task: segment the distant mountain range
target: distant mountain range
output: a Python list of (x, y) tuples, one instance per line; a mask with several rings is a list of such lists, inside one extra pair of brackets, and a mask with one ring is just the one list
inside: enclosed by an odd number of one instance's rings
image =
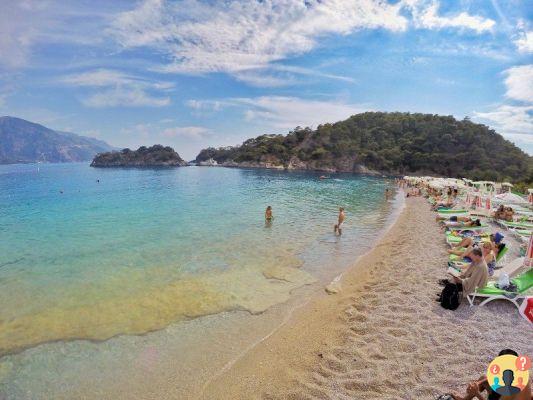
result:
[(6, 116), (0, 118), (0, 164), (44, 162), (72, 162), (92, 160), (94, 156), (99, 153), (116, 149), (103, 141), (67, 132), (56, 131), (34, 123), (18, 118)]

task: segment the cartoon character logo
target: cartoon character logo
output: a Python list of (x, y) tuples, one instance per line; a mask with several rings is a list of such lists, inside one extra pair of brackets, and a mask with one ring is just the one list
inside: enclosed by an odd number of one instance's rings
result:
[(493, 391), (503, 396), (510, 396), (520, 392), (527, 386), (529, 379), (529, 370), (531, 367), (531, 362), (530, 358), (524, 355), (515, 356), (515, 355), (506, 354), (495, 358), (489, 365), (487, 372), (487, 379)]

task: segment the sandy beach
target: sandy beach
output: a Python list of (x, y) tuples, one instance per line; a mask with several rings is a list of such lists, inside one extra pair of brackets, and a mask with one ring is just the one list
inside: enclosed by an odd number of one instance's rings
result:
[(333, 295), (322, 293), (294, 312), (285, 324), (246, 353), (220, 370), (219, 374), (208, 381), (197, 399), (428, 399), (453, 390), (463, 390), (467, 382), (483, 374), (489, 362), (501, 349), (509, 348), (526, 353), (532, 351), (533, 331), (510, 302), (494, 302), (485, 307), (470, 307), (465, 299), (457, 311), (446, 311), (434, 300), (441, 289), (436, 282), (445, 276), (446, 247), (443, 236), (425, 199), (411, 198), (395, 224), (374, 249), (362, 257), (342, 278), (340, 292)]

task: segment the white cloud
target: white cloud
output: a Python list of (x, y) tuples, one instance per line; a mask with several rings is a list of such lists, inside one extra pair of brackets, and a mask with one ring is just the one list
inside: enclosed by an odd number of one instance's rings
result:
[(10, 69), (15, 69), (27, 66), (35, 47), (40, 44), (60, 43), (90, 45), (101, 44), (103, 40), (103, 27), (107, 22), (108, 10), (95, 11), (95, 7), (88, 3), (61, 1), (33, 0), (2, 0), (0, 11), (0, 67), (6, 67)]
[(161, 133), (162, 136), (170, 138), (176, 138), (180, 137), (189, 139), (194, 140), (199, 140), (208, 137), (212, 134), (211, 130), (207, 128), (199, 126), (186, 126), (184, 127), (178, 127), (168, 128), (164, 129)]
[(124, 73), (116, 70), (98, 69), (68, 76), (61, 78), (60, 82), (68, 85), (97, 88), (100, 90), (90, 95), (82, 100), (83, 104), (90, 107), (105, 107), (128, 106), (132, 107), (143, 106), (149, 106), (158, 107), (165, 106), (170, 104), (170, 97), (154, 96), (151, 92), (161, 93), (167, 91), (173, 87), (173, 83), (153, 81)]
[(516, 25), (516, 29), (517, 33), (516, 32), (514, 43), (520, 53), (533, 53), (533, 31), (529, 27), (527, 22), (521, 19), (520, 19)]
[(430, 29), (456, 28), (461, 29), (468, 29), (480, 33), (487, 31), (491, 31), (495, 25), (495, 21), (491, 19), (475, 15), (471, 15), (466, 12), (462, 12), (452, 16), (443, 16), (439, 15), (439, 2), (434, 0), (404, 0), (404, 3), (411, 12), (413, 17), (413, 22), (416, 27)]
[(356, 0), (352, 1), (334, 0), (295, 0), (259, 1), (239, 0), (227, 2), (202, 2), (186, 0), (171, 3), (163, 0), (146, 0), (132, 11), (122, 13), (117, 17), (109, 31), (117, 41), (127, 48), (145, 46), (153, 48), (167, 55), (173, 61), (162, 68), (168, 72), (194, 73), (225, 72), (232, 73), (264, 67), (274, 61), (281, 60), (291, 55), (302, 54), (315, 48), (320, 37), (333, 34), (346, 35), (358, 29), (382, 28), (397, 31), (406, 30), (408, 20), (400, 14), (400, 6), (377, 0)]
[(519, 36), (514, 42), (517, 47), (518, 51), (522, 53), (532, 53), (533, 51), (533, 31), (524, 31), (519, 34)]
[(528, 65), (518, 66), (507, 69), (504, 73), (506, 75), (505, 84), (507, 88), (506, 95), (509, 98), (513, 100), (528, 102), (533, 102), (533, 64)]
[(321, 78), (345, 80), (349, 78), (298, 67), (285, 66), (275, 63), (290, 57), (306, 53), (318, 47), (321, 38), (333, 35), (347, 35), (362, 29), (384, 29), (392, 31), (405, 31), (410, 23), (403, 11), (408, 11), (415, 27), (430, 29), (452, 28), (473, 30), (478, 33), (491, 30), (495, 24), (493, 20), (463, 12), (452, 15), (439, 16), (439, 2), (432, 0), (405, 0), (395, 3), (379, 0), (282, 0), (272, 1), (240, 0), (211, 2), (192, 0), (167, 1), (163, 0), (145, 0), (131, 10), (118, 14), (107, 32), (126, 49), (145, 47), (164, 55), (168, 59), (167, 63), (155, 68), (159, 72), (194, 74), (221, 72), (231, 74), (237, 79), (253, 86), (264, 87), (279, 87), (298, 83), (295, 75), (317, 76)]
[(116, 87), (96, 93), (82, 100), (83, 104), (90, 107), (100, 108), (105, 107), (115, 107), (119, 106), (134, 107), (142, 106), (159, 107), (170, 105), (170, 97), (155, 97), (148, 94), (140, 88), (130, 87)]
[(490, 121), (493, 126), (501, 133), (509, 135), (510, 134), (532, 134), (531, 137), (533, 137), (533, 105), (519, 106), (506, 105), (504, 104), (486, 112), (474, 112), (474, 117), (483, 120)]
[(533, 141), (533, 65), (524, 65), (510, 68), (503, 73), (506, 77), (504, 81), (506, 88), (506, 97), (510, 100), (512, 104), (501, 104), (485, 112), (474, 112), (474, 117), (492, 126), (500, 133), (509, 139), (521, 144), (530, 145)]
[(226, 107), (234, 107), (241, 110), (246, 121), (263, 124), (269, 127), (280, 129), (291, 129), (297, 126), (306, 126), (315, 127), (320, 124), (342, 120), (354, 114), (371, 110), (363, 105), (345, 103), (338, 101), (328, 101), (310, 100), (294, 97), (272, 96), (264, 96), (252, 98), (233, 98), (223, 101), (197, 100), (188, 104), (196, 109), (207, 110), (212, 110), (215, 106), (219, 109)]

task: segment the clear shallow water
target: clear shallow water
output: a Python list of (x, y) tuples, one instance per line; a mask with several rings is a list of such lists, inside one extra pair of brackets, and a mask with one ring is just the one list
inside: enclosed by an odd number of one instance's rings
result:
[[(317, 174), (309, 173), (195, 167), (153, 170), (125, 169), (93, 169), (84, 164), (0, 166), (0, 351), (0, 356), (50, 341), (74, 339), (105, 339), (122, 334), (139, 334), (162, 328), (179, 320), (232, 310), (247, 310), (255, 314), (287, 299), (295, 288), (329, 277), (349, 264), (368, 247), (385, 225), (391, 209), (391, 203), (385, 201), (383, 195), (386, 183), (384, 179), (346, 175), (320, 181)], [(346, 207), (347, 219), (342, 239), (335, 237), (332, 231), (339, 205)], [(275, 217), (272, 226), (265, 226), (263, 215), (266, 205), (272, 205)]]

